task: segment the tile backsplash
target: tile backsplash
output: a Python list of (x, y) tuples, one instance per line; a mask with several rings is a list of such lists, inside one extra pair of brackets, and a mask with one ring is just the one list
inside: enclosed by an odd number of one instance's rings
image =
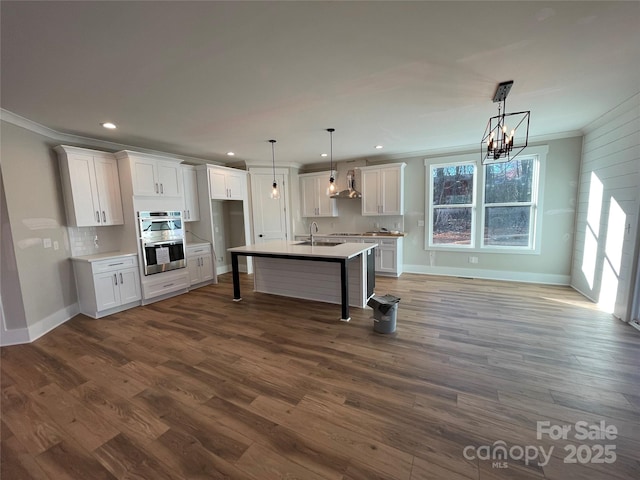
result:
[(82, 256), (100, 253), (119, 251), (121, 249), (122, 227), (118, 226), (112, 226), (108, 227), (68, 227), (69, 243), (72, 256)]

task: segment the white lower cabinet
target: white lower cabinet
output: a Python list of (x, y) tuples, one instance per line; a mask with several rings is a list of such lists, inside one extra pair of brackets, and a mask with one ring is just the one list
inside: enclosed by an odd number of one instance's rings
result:
[(190, 287), (198, 286), (202, 286), (213, 280), (213, 260), (211, 246), (210, 244), (199, 244), (195, 245), (187, 246), (187, 267), (189, 274), (189, 281)]
[[(403, 237), (394, 237), (374, 236), (365, 235), (359, 236), (354, 235), (346, 236), (315, 234), (314, 239), (320, 241), (326, 241), (338, 243), (350, 242), (372, 244), (379, 244), (375, 251), (375, 267), (377, 275), (392, 276), (399, 277), (403, 272)], [(309, 235), (295, 235), (295, 241), (308, 240)]]
[(80, 312), (94, 318), (100, 318), (141, 304), (141, 287), (137, 256), (133, 255), (116, 256), (105, 258), (103, 254), (97, 258), (84, 258), (78, 257), (73, 259), (74, 269), (79, 298)]
[(148, 304), (168, 297), (184, 293), (188, 290), (189, 284), (189, 277), (185, 268), (175, 270), (152, 275), (146, 276), (142, 284), (143, 290), (144, 304)]

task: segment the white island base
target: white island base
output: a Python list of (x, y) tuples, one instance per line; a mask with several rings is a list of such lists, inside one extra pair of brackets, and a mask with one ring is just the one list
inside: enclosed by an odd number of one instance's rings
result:
[(235, 302), (241, 299), (238, 260), (239, 256), (254, 256), (254, 289), (259, 292), (337, 304), (341, 305), (341, 321), (350, 321), (349, 306), (364, 308), (373, 291), (375, 279), (375, 270), (373, 250), (377, 245), (370, 245), (351, 243), (336, 244), (332, 246), (324, 245), (307, 245), (297, 242), (275, 241), (262, 244), (231, 248), (234, 298)]
[[(299, 259), (287, 259), (259, 257), (254, 259), (254, 287), (257, 292), (272, 294), (336, 304), (341, 304), (340, 264), (336, 263), (330, 263)], [(360, 255), (349, 260), (348, 269), (348, 278), (349, 306), (364, 308), (368, 299), (367, 294), (367, 264), (361, 260), (366, 257)]]

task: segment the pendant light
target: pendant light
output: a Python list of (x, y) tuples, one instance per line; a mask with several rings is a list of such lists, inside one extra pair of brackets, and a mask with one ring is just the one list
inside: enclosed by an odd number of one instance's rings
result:
[(276, 200), (280, 199), (280, 193), (276, 182), (275, 165), (274, 145), (277, 141), (273, 139), (268, 141), (271, 143), (272, 151), (272, 159), (273, 179), (272, 190), (270, 196), (270, 198)]
[[(506, 113), (506, 99), (513, 85), (514, 81), (507, 81), (499, 84), (494, 95), (493, 102), (498, 104), (498, 115), (490, 118), (481, 143), (481, 154), (482, 164), (502, 163), (511, 161), (528, 146), (530, 111), (524, 111), (512, 113)], [(508, 121), (513, 127), (512, 129), (507, 126)], [(519, 135), (516, 137), (516, 130)]]
[(334, 195), (337, 191), (336, 188), (333, 168), (332, 151), (332, 136), (335, 129), (333, 128), (328, 128), (327, 130), (330, 134), (330, 175), (329, 184), (326, 192), (328, 196)]

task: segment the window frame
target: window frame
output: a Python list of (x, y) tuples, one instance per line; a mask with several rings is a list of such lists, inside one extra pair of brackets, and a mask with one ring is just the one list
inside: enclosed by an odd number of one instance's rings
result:
[[(476, 243), (476, 230), (475, 226), (476, 222), (477, 185), (478, 169), (477, 162), (465, 160), (466, 161), (455, 161), (443, 163), (436, 163), (427, 165), (429, 178), (429, 186), (426, 190), (428, 191), (428, 202), (429, 219), (427, 227), (427, 235), (426, 242), (429, 249), (442, 248), (457, 250), (458, 249), (468, 250), (474, 248)], [(438, 168), (466, 166), (468, 165), (473, 166), (472, 199), (472, 203), (458, 204), (433, 205), (433, 170)], [(470, 235), (471, 237), (469, 245), (459, 244), (437, 244), (433, 243), (433, 213), (435, 208), (471, 208), (471, 230)]]
[[(493, 203), (487, 204), (486, 199), (486, 185), (487, 169), (490, 165), (483, 165), (482, 186), (482, 201), (480, 202), (482, 210), (480, 216), (480, 223), (479, 228), (481, 233), (480, 238), (480, 250), (485, 251), (493, 250), (500, 251), (510, 251), (514, 250), (527, 252), (535, 250), (536, 242), (535, 234), (537, 229), (538, 209), (540, 160), (538, 155), (524, 154), (520, 154), (517, 159), (533, 159), (533, 175), (531, 189), (531, 200), (528, 202), (509, 202)], [(530, 211), (528, 244), (519, 246), (515, 245), (495, 245), (485, 244), (485, 236), (484, 232), (485, 226), (487, 208), (496, 207), (523, 207), (528, 206)]]
[[(532, 188), (532, 222), (530, 218), (530, 234), (528, 246), (508, 246), (484, 245), (484, 225), (487, 206), (500, 206), (501, 204), (485, 204), (486, 169), (482, 166), (478, 153), (470, 153), (458, 155), (425, 158), (424, 163), (426, 171), (425, 180), (425, 198), (424, 249), (428, 251), (467, 252), (511, 254), (528, 254), (539, 255), (541, 251), (541, 245), (543, 216), (544, 183), (548, 145), (542, 145), (528, 148), (517, 157), (535, 159), (537, 171), (534, 176)], [(475, 170), (473, 186), (474, 190), (472, 213), (471, 245), (433, 244), (433, 201), (432, 197), (433, 183), (432, 168), (474, 164)], [(478, 214), (478, 207), (483, 210)]]

